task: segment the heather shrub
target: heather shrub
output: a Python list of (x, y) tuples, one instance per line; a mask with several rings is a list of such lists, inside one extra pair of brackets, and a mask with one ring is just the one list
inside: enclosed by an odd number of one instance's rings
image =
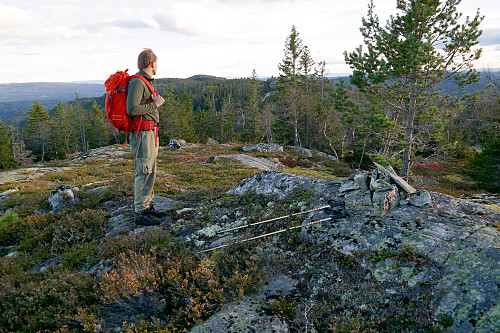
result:
[(106, 218), (102, 211), (88, 209), (80, 212), (74, 212), (70, 211), (57, 214), (50, 212), (45, 214), (28, 216), (22, 223), (22, 235), (18, 249), (30, 253), (34, 261), (39, 261), (61, 253), (75, 245), (79, 245), (91, 242), (103, 236), (106, 226)]
[(57, 331), (73, 321), (74, 317), (78, 314), (78, 310), (83, 307), (88, 308), (92, 307), (96, 302), (93, 278), (87, 274), (76, 274), (67, 270), (50, 270), (44, 273), (33, 273), (13, 270), (4, 258), (1, 263), (0, 274), (0, 313), (0, 332), (20, 332)]
[[(148, 304), (147, 308), (141, 308), (144, 320), (140, 323), (130, 323), (127, 327), (128, 332), (144, 332), (161, 328), (166, 332), (181, 332), (206, 319), (223, 307), (226, 302), (236, 300), (249, 293), (256, 291), (264, 276), (264, 268), (258, 255), (252, 256), (253, 252), (244, 247), (231, 247), (228, 251), (214, 253), (211, 257), (201, 257), (185, 247), (178, 246), (175, 242), (165, 245), (160, 252), (155, 246), (134, 251), (130, 250), (120, 253), (112, 268), (103, 275), (100, 281), (100, 297), (106, 304), (124, 309), (138, 309), (137, 304)], [(134, 247), (141, 243), (141, 237), (134, 237), (128, 244)], [(125, 244), (123, 238), (120, 244)], [(152, 317), (160, 319), (155, 321)]]

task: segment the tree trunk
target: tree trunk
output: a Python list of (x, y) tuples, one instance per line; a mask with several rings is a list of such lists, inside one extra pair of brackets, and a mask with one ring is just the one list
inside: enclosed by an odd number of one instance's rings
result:
[(407, 119), (405, 133), (405, 141), (408, 146), (404, 149), (402, 161), (402, 168), (399, 175), (408, 181), (410, 170), (411, 156), (413, 141), (413, 129), (416, 111), (416, 102), (417, 98), (416, 93), (416, 79), (411, 77), (410, 88), (410, 92), (409, 105), (407, 115)]

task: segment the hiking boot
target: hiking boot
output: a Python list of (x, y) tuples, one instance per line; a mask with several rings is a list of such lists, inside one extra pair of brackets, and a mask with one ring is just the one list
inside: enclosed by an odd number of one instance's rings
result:
[(146, 211), (143, 211), (139, 213), (136, 213), (136, 216), (134, 221), (136, 225), (146, 226), (150, 226), (159, 225), (161, 222), (157, 220), (152, 218)]
[(167, 213), (165, 212), (156, 210), (152, 204), (149, 208), (144, 211), (145, 214), (159, 218), (166, 217), (167, 215)]

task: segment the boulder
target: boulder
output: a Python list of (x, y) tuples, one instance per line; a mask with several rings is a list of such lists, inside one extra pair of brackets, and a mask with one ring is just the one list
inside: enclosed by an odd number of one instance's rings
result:
[(186, 145), (187, 144), (185, 140), (180, 139), (171, 139), (166, 147), (166, 149), (170, 150), (179, 149)]
[(354, 176), (354, 181), (358, 184), (359, 188), (363, 191), (365, 191), (369, 189), (369, 184), (368, 175), (365, 173), (359, 173)]
[(320, 197), (329, 200), (333, 197), (336, 197), (338, 192), (338, 182), (334, 180), (321, 180), (309, 177), (288, 174), (271, 171), (263, 171), (255, 175), (242, 181), (234, 187), (227, 191), (227, 194), (236, 195), (242, 195), (250, 191), (254, 191), (257, 194), (262, 194), (268, 196), (275, 196), (278, 198), (283, 198), (299, 189), (307, 189), (315, 193)]
[(52, 209), (54, 213), (58, 213), (64, 209), (73, 207), (75, 204), (80, 202), (80, 199), (75, 194), (80, 190), (74, 186), (60, 185), (53, 191), (51, 193), (48, 200), (51, 205)]
[(356, 190), (360, 190), (359, 184), (356, 182), (352, 180), (348, 180), (344, 182), (343, 182), (339, 190), (339, 194), (342, 195), (348, 192)]
[(275, 144), (267, 144), (259, 143), (261, 144), (257, 144), (246, 146), (242, 148), (244, 152), (249, 152), (253, 151), (271, 153), (283, 153), (283, 147)]
[(371, 190), (374, 192), (383, 192), (387, 191), (392, 190), (393, 186), (392, 188), (391, 184), (381, 179), (378, 179), (374, 181), (371, 187)]
[(350, 191), (345, 194), (345, 208), (347, 209), (360, 210), (370, 208), (372, 207), (371, 192), (367, 191), (356, 190), (354, 191)]
[(337, 162), (339, 161), (337, 157), (321, 152), (314, 152), (314, 155), (316, 155), (329, 160), (333, 162)]
[(300, 155), (305, 158), (310, 158), (312, 157), (312, 153), (311, 150), (302, 147), (288, 146), (287, 147), (288, 149), (299, 155)]
[(426, 191), (419, 190), (414, 193), (410, 195), (410, 198), (409, 203), (414, 206), (419, 207), (431, 207), (432, 203), (430, 193)]

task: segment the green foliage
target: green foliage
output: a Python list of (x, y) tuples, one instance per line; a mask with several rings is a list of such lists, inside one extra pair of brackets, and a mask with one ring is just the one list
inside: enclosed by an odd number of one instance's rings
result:
[(96, 263), (96, 256), (98, 252), (98, 246), (92, 243), (84, 243), (82, 244), (78, 244), (65, 251), (62, 256), (62, 263), (63, 267), (74, 270), (78, 270), (82, 268), (89, 268), (91, 265)]
[(368, 154), (371, 160), (384, 166), (388, 166), (389, 165), (395, 168), (400, 169), (402, 166), (402, 162), (400, 159), (393, 157), (389, 157), (378, 154)]
[(0, 120), (0, 170), (6, 170), (14, 167), (16, 164), (11, 146), (11, 139), (10, 134), (7, 127)]
[(372, 253), (369, 257), (368, 261), (373, 264), (383, 261), (388, 258), (391, 258), (402, 262), (415, 261), (421, 261), (422, 259), (414, 247), (407, 244), (404, 244), (401, 248), (396, 251), (390, 250), (384, 250)]
[(286, 298), (278, 298), (277, 300), (273, 300), (275, 301), (269, 304), (272, 310), (275, 314), (291, 323), (294, 320), (298, 313), (298, 305), (296, 302), (290, 301)]
[(500, 121), (498, 115), (500, 112), (500, 107), (498, 107), (496, 112), (498, 117), (492, 121), (490, 129), (484, 132), (482, 151), (472, 159), (471, 164), (474, 170), (470, 174), (470, 175), (481, 182), (479, 186), (492, 192), (500, 192)]

